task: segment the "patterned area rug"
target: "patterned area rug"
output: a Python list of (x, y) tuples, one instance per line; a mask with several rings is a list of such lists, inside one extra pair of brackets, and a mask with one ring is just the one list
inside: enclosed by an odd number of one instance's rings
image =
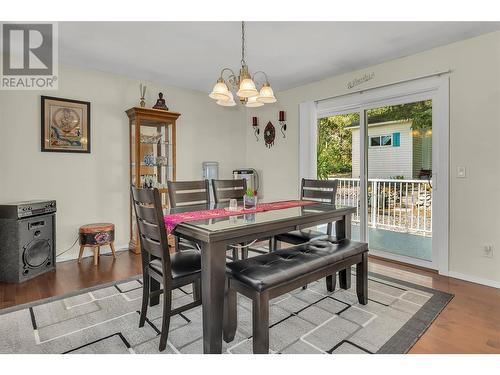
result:
[[(324, 280), (310, 284), (306, 290), (299, 289), (271, 301), (270, 314), (270, 348), (272, 353), (324, 353), (333, 354), (356, 353), (406, 353), (429, 326), (451, 299), (453, 295), (375, 274), (369, 274), (369, 303), (364, 306), (358, 304), (355, 292), (355, 278), (352, 279), (352, 288), (348, 290), (337, 290), (333, 293), (327, 292)], [(158, 353), (159, 335), (161, 324), (161, 308), (157, 306), (148, 309), (148, 323), (142, 328), (138, 327), (142, 288), (141, 279), (135, 279), (81, 291), (75, 295), (55, 298), (0, 311), (0, 353)], [(162, 353), (202, 353), (202, 323), (201, 306), (172, 317), (167, 349)], [(251, 353), (252, 347), (251, 330), (251, 301), (239, 295), (238, 316), (238, 328), (234, 342), (223, 344), (223, 353)], [(174, 291), (174, 307), (192, 301), (191, 286)]]

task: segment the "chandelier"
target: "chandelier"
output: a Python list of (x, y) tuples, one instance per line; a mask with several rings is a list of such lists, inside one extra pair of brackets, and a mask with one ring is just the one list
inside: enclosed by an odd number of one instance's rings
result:
[[(273, 90), (271, 87), (266, 73), (262, 71), (257, 71), (251, 76), (245, 60), (245, 23), (241, 21), (241, 52), (242, 56), (241, 61), (241, 66), (238, 77), (232, 69), (226, 67), (222, 70), (218, 79), (209, 97), (216, 100), (216, 104), (223, 106), (235, 106), (236, 104), (232, 90), (236, 91), (236, 95), (238, 96), (241, 103), (248, 107), (259, 107), (269, 103), (275, 103), (277, 100), (274, 95)], [(255, 79), (257, 75), (262, 75), (264, 80), (259, 91), (257, 88)], [(227, 72), (226, 79), (223, 76)]]

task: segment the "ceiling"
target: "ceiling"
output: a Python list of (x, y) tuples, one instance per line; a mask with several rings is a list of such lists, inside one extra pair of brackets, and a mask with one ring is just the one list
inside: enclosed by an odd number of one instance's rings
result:
[[(247, 22), (246, 29), (247, 62), (251, 71), (265, 70), (275, 91), (281, 91), (331, 76), (371, 66), (383, 62), (500, 29), (500, 22)], [(229, 67), (236, 71), (239, 67), (241, 58), (241, 27), (239, 22), (60, 22), (59, 27), (59, 54), (61, 63), (109, 72), (143, 80), (207, 92), (211, 89), (223, 67)]]

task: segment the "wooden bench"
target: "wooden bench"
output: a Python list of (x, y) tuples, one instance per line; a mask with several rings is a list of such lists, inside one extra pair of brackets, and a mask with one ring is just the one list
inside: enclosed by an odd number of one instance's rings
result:
[[(367, 303), (368, 297), (367, 292), (368, 288), (367, 261), (368, 248), (366, 243), (357, 242), (346, 239), (335, 243), (320, 239), (289, 248), (227, 264), (228, 272), (224, 311), (224, 341), (231, 342), (234, 338), (237, 326), (237, 300), (236, 291), (252, 299), (253, 331), (253, 353), (269, 353), (269, 300), (301, 287), (306, 284), (326, 277), (328, 291), (333, 291), (335, 287), (335, 273), (349, 268), (356, 264), (356, 291), (359, 303), (363, 305)], [(340, 286), (345, 289), (349, 288), (350, 282), (343, 281)]]

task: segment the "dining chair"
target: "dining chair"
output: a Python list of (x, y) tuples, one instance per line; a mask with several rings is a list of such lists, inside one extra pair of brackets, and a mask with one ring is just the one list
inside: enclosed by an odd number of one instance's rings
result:
[(179, 207), (196, 205), (209, 204), (210, 202), (209, 182), (206, 180), (194, 181), (167, 181), (168, 192), (170, 207), (174, 208)]
[[(206, 180), (192, 181), (167, 181), (170, 208), (184, 207), (207, 204), (207, 206), (210, 202), (209, 182)], [(175, 236), (176, 250), (196, 249), (197, 246), (194, 242)]]
[[(131, 193), (137, 224), (141, 250), (143, 277), (143, 291), (139, 327), (143, 327), (146, 320), (148, 305), (163, 292), (163, 302), (162, 323), (159, 350), (163, 351), (166, 346), (171, 316), (201, 305), (201, 256), (198, 250), (187, 250), (170, 254), (169, 249), (160, 195), (158, 189), (138, 189), (132, 185)], [(189, 284), (193, 284), (193, 301), (183, 306), (172, 309), (172, 290)], [(164, 286), (160, 290), (160, 284)]]
[[(247, 186), (246, 179), (218, 180), (213, 179), (212, 183), (215, 203), (227, 202), (231, 199), (243, 200), (244, 195), (246, 194)], [(261, 254), (268, 252), (259, 249), (253, 248), (248, 248), (247, 244), (241, 243), (241, 255), (242, 259), (248, 258), (248, 250)], [(272, 245), (274, 243), (272, 238), (270, 239), (264, 239), (269, 241), (269, 249)], [(262, 238), (257, 241), (263, 240)]]
[(244, 195), (246, 194), (247, 186), (246, 179), (219, 180), (213, 179), (212, 183), (215, 203), (227, 202), (231, 199), (243, 200)]
[[(338, 179), (330, 180), (324, 180), (304, 179), (301, 180), (301, 200), (305, 199), (315, 201), (331, 204), (335, 204), (338, 183)], [(279, 249), (282, 242), (294, 245), (302, 244), (315, 239), (321, 238), (333, 243), (337, 242), (336, 238), (332, 235), (333, 224), (328, 222), (326, 234), (320, 231), (313, 229), (305, 229), (297, 230), (275, 236), (271, 243), (270, 247), (272, 251)], [(327, 290), (333, 292), (335, 288), (335, 281), (336, 275), (331, 275), (326, 278), (327, 282)], [(308, 287), (304, 284), (303, 289)]]
[[(210, 193), (208, 180), (201, 180), (199, 181), (167, 181), (170, 206), (171, 208), (182, 207), (197, 206), (205, 204), (208, 206), (210, 202)], [(198, 245), (194, 242), (175, 236), (176, 249), (183, 250), (187, 248), (193, 248), (197, 249)], [(228, 256), (229, 260), (234, 260), (238, 259), (238, 250), (231, 248), (232, 256)]]
[[(324, 180), (302, 179), (301, 184), (301, 200), (311, 200), (331, 204), (335, 204), (338, 183), (338, 179), (330, 180)], [(296, 245), (304, 243), (321, 236), (326, 237), (329, 241), (333, 242), (337, 241), (332, 234), (333, 227), (332, 223), (328, 223), (326, 233), (321, 232), (314, 229), (307, 229), (297, 230), (275, 236), (273, 246), (273, 250), (279, 249), (280, 242)]]

